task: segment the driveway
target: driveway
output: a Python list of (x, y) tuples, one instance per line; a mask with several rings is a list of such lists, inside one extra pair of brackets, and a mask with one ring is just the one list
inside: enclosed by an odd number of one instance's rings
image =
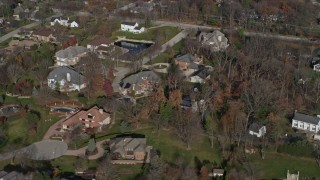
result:
[(0, 161), (12, 158), (17, 156), (24, 157), (29, 159), (38, 160), (49, 160), (57, 158), (64, 155), (67, 150), (67, 144), (61, 141), (55, 140), (43, 140), (45, 141), (40, 141), (32, 144), (26, 147), (6, 153), (0, 154)]
[(50, 137), (58, 135), (63, 135), (63, 133), (58, 130), (61, 128), (62, 128), (62, 122), (68, 118), (65, 117), (61, 119), (51, 126), (50, 127), (46, 133), (43, 138), (43, 140), (47, 140), (51, 138)]
[[(103, 143), (104, 143), (108, 141), (109, 140), (104, 140), (102, 141), (96, 142), (97, 152), (98, 150), (97, 154), (89, 156), (88, 159), (90, 160), (94, 160), (99, 158), (103, 156), (105, 151), (104, 150), (103, 145), (102, 147)], [(75, 156), (81, 156), (85, 155), (85, 154), (87, 147), (87, 146), (84, 147), (77, 150), (67, 150), (64, 155)]]
[(130, 72), (130, 69), (126, 67), (120, 67), (116, 68), (115, 79), (113, 80), (112, 85), (114, 92), (119, 92), (120, 90), (120, 85), (119, 85), (121, 81), (125, 76), (127, 74)]

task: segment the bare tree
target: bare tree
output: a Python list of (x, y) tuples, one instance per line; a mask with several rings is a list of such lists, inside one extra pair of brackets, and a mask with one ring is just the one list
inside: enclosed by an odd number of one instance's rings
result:
[(7, 68), (7, 72), (8, 76), (13, 83), (16, 83), (17, 81), (21, 76), (23, 71), (22, 67), (16, 64), (10, 64)]
[(194, 134), (195, 130), (195, 128), (199, 119), (197, 115), (190, 110), (184, 110), (182, 111), (178, 111), (176, 114), (175, 128), (176, 130), (177, 135), (185, 144), (186, 142), (187, 149), (190, 150), (191, 148), (191, 144), (192, 138)]

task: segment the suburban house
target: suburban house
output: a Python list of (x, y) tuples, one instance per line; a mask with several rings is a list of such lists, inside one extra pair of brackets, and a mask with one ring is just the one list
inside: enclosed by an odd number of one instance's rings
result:
[(86, 87), (84, 80), (84, 78), (81, 74), (77, 72), (73, 69), (69, 67), (63, 66), (56, 68), (50, 72), (47, 78), (48, 80), (48, 87), (49, 87), (54, 90), (58, 89), (60, 91), (72, 91), (76, 90), (79, 91), (84, 88)]
[(15, 8), (13, 13), (13, 17), (15, 20), (19, 20), (24, 17), (23, 16), (23, 15), (29, 13), (29, 9), (26, 8), (25, 10), (21, 5), (21, 3), (18, 3), (17, 7)]
[(87, 54), (88, 50), (87, 48), (80, 46), (71, 46), (65, 49), (59, 50), (59, 51), (55, 53), (55, 57), (56, 65), (59, 66), (67, 66), (74, 65), (78, 63), (80, 59), (80, 57), (82, 57)]
[(56, 37), (53, 36), (53, 33), (51, 29), (38, 29), (40, 30), (33, 31), (31, 35), (31, 38), (36, 41), (43, 42), (49, 42), (56, 41)]
[(312, 116), (296, 112), (295, 111), (292, 121), (292, 127), (295, 128), (308, 131), (313, 132), (315, 133), (319, 131), (320, 127), (320, 117), (319, 115), (315, 116)]
[(215, 52), (222, 51), (226, 50), (229, 45), (228, 43), (228, 39), (226, 38), (224, 34), (217, 30), (213, 31), (215, 32), (210, 33), (202, 32), (199, 36), (199, 40), (202, 44), (207, 46), (210, 47), (211, 50)]
[(205, 67), (203, 68), (202, 68), (192, 73), (189, 77), (189, 81), (193, 83), (203, 83), (207, 80), (210, 79), (211, 69), (206, 67)]
[(224, 176), (224, 169), (214, 169), (213, 168), (212, 173), (209, 173), (209, 177), (220, 177)]
[(121, 80), (120, 85), (120, 92), (124, 95), (131, 94), (129, 93), (134, 93), (134, 95), (142, 95), (140, 94), (148, 95), (153, 89), (156, 84), (160, 82), (160, 78), (155, 72), (151, 71), (142, 71), (135, 74), (133, 74)]
[(256, 123), (252, 123), (249, 127), (249, 134), (255, 136), (259, 138), (265, 135), (266, 133), (266, 126), (263, 126)]
[(97, 107), (98, 106), (95, 106), (88, 110), (82, 110), (78, 112), (64, 121), (63, 121), (62, 125), (62, 129), (65, 130), (71, 130), (75, 127), (79, 125), (81, 125), (86, 129), (91, 129), (95, 132), (99, 132), (101, 131), (103, 126), (110, 124), (111, 119), (110, 114), (106, 112), (102, 109)]
[(146, 1), (139, 1), (135, 3), (135, 7), (132, 7), (130, 10), (130, 12), (135, 13), (146, 13), (150, 12), (154, 9), (155, 3), (152, 1), (144, 2)]
[(182, 70), (185, 76), (190, 76), (195, 72), (199, 70), (204, 68), (203, 62), (203, 58), (196, 55), (194, 56), (188, 53), (188, 54), (183, 55), (175, 57), (174, 60), (175, 64), (179, 67), (180, 70)]
[(109, 143), (110, 150), (112, 155), (111, 156), (114, 164), (133, 164), (138, 163), (149, 162), (150, 156), (150, 147), (148, 147), (146, 143), (147, 139), (146, 138), (142, 138), (122, 137), (115, 137), (117, 138), (112, 138)]
[(145, 28), (144, 27), (140, 27), (138, 23), (136, 22), (122, 22), (121, 25), (121, 29), (122, 31), (126, 31), (134, 33), (141, 33), (145, 31)]
[(313, 70), (317, 72), (320, 72), (320, 64), (317, 64), (313, 65)]
[(30, 50), (32, 46), (37, 45), (38, 45), (38, 43), (34, 41), (26, 40), (18, 41), (20, 40), (11, 40), (8, 45), (9, 45), (6, 49), (5, 47), (6, 52), (13, 52), (15, 49), (20, 48), (27, 50)]
[(104, 47), (108, 47), (112, 44), (112, 40), (108, 38), (100, 36), (97, 37), (92, 40), (92, 41), (87, 44), (87, 48), (91, 51), (94, 52), (100, 47), (101, 47), (100, 49)]
[(70, 28), (79, 27), (79, 25), (76, 21), (72, 20), (68, 19), (70, 18), (58, 17), (52, 17), (50, 23), (51, 26), (53, 26), (57, 23), (61, 25), (61, 26), (72, 27)]

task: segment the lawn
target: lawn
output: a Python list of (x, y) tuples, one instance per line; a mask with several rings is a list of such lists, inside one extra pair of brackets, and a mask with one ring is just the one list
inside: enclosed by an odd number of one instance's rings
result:
[[(51, 125), (52, 125), (60, 119), (59, 117), (51, 115), (49, 115), (49, 111), (46, 107), (38, 105), (33, 102), (32, 98), (29, 98), (19, 99), (15, 97), (11, 97), (7, 96), (6, 98), (5, 96), (5, 103), (17, 103), (22, 105), (22, 107), (26, 105), (27, 104), (31, 105), (31, 109), (33, 109), (41, 113), (41, 118), (39, 122), (38, 121), (38, 126), (36, 134), (32, 135), (28, 134), (28, 128), (27, 130), (28, 124), (23, 115), (20, 114), (9, 118), (5, 126), (5, 130), (8, 138), (8, 140), (6, 144), (3, 148), (0, 149), (3, 151), (7, 151), (13, 149), (11, 148), (16, 148), (23, 147), (37, 141), (40, 141)], [(46, 120), (51, 120), (49, 121), (44, 121)]]
[(152, 129), (147, 129), (134, 132), (137, 133), (143, 134), (146, 136), (148, 145), (152, 145), (155, 149), (159, 151), (162, 158), (169, 163), (174, 163), (177, 157), (183, 157), (186, 161), (190, 165), (194, 167), (196, 166), (196, 160), (202, 161), (207, 160), (211, 162), (215, 161), (216, 163), (220, 163), (221, 161), (219, 150), (217, 143), (212, 150), (210, 147), (209, 139), (200, 135), (196, 137), (191, 145), (191, 150), (187, 150), (185, 145), (182, 141), (178, 139), (176, 135), (170, 131), (166, 131), (162, 130), (159, 134), (159, 136), (155, 133), (152, 132)]
[(135, 165), (116, 165), (121, 180), (131, 180), (136, 178), (136, 176), (140, 174), (142, 170), (142, 164), (137, 164)]
[(300, 173), (300, 177), (315, 177), (320, 176), (320, 167), (316, 164), (315, 160), (309, 159), (299, 159), (301, 158), (291, 156), (273, 153), (267, 153), (266, 156), (267, 157), (263, 160), (259, 158), (255, 157), (254, 158), (254, 162), (259, 171), (262, 173), (262, 177), (266, 179), (271, 179), (285, 177), (288, 169), (291, 172), (295, 172), (293, 171), (298, 170)]
[(155, 58), (148, 62), (147, 64), (162, 63), (168, 63), (171, 57), (169, 54), (165, 53), (162, 53), (160, 54)]
[(151, 29), (147, 29), (146, 32), (144, 32), (140, 34), (136, 34), (118, 30), (120, 31), (113, 32), (113, 36), (112, 34), (113, 39), (115, 39), (119, 36), (124, 36), (129, 39), (142, 40), (154, 41), (156, 36), (163, 36), (163, 37), (160, 42), (162, 44), (163, 44), (171, 39), (177, 34), (179, 33), (179, 30), (175, 27), (166, 26), (162, 26), (162, 27), (153, 28)]
[[(75, 165), (77, 158), (76, 156), (64, 156), (60, 157), (51, 161), (52, 165), (55, 167), (60, 167), (58, 168), (62, 170), (62, 172), (75, 172)], [(88, 168), (95, 168), (97, 165), (97, 161), (88, 161), (88, 165), (87, 163)]]

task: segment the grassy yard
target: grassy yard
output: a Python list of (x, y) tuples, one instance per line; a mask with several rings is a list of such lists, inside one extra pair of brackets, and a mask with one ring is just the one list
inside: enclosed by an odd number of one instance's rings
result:
[(213, 149), (210, 148), (210, 144), (207, 138), (200, 135), (194, 138), (193, 142), (191, 145), (191, 150), (187, 150), (185, 145), (182, 141), (178, 139), (176, 135), (170, 131), (161, 131), (158, 137), (157, 133), (152, 132), (152, 129), (144, 129), (146, 130), (136, 131), (134, 132), (137, 133), (143, 134), (147, 137), (147, 141), (148, 145), (152, 145), (156, 149), (160, 151), (161, 157), (169, 163), (174, 163), (177, 157), (181, 157), (185, 159), (187, 163), (192, 166), (196, 166), (195, 160), (197, 159), (201, 161), (207, 160), (211, 162), (216, 161), (214, 162), (220, 163), (221, 161), (220, 154), (218, 150), (219, 148), (217, 144), (215, 145)]
[(266, 179), (282, 178), (286, 176), (287, 170), (290, 170), (290, 172), (295, 172), (293, 171), (297, 170), (300, 172), (300, 178), (305, 177), (310, 177), (308, 178), (320, 176), (320, 167), (316, 164), (315, 160), (309, 159), (303, 159), (296, 157), (286, 155), (271, 153), (267, 153), (265, 159), (263, 160), (259, 158), (255, 157), (253, 157), (254, 159), (254, 163), (263, 178)]
[(138, 164), (136, 165), (116, 165), (121, 180), (130, 180), (135, 179), (137, 175), (141, 173), (142, 168), (142, 164)]
[[(32, 98), (19, 99), (15, 97), (8, 97), (8, 95), (5, 99), (5, 103), (15, 103), (22, 104), (20, 105), (24, 106), (27, 104), (31, 105), (31, 109), (33, 109), (41, 113), (41, 118), (39, 122), (38, 121), (38, 126), (36, 134), (30, 135), (28, 132), (28, 125), (26, 120), (23, 114), (21, 114), (8, 118), (8, 120), (5, 126), (5, 129), (8, 140), (6, 144), (1, 150), (3, 151), (7, 151), (12, 149), (13, 148), (18, 148), (23, 147), (37, 141), (40, 141), (51, 125), (52, 125), (60, 119), (59, 117), (51, 115), (49, 115), (49, 111), (46, 107), (38, 105), (33, 102)], [(46, 121), (44, 120), (49, 120), (50, 118), (50, 121)]]
[(174, 37), (175, 35), (179, 33), (179, 30), (175, 27), (166, 26), (156, 28), (148, 29), (147, 28), (146, 32), (140, 34), (136, 34), (128, 32), (121, 31), (117, 31), (113, 33), (112, 37), (116, 40), (117, 36), (124, 36), (129, 39), (141, 40), (145, 40), (154, 41), (156, 36), (162, 36), (160, 43), (163, 44)]
[(165, 53), (161, 53), (161, 54), (147, 63), (147, 64), (162, 63), (168, 63), (170, 59), (171, 58), (169, 54)]
[[(51, 161), (53, 166), (58, 167), (64, 172), (75, 172), (75, 165), (77, 158), (76, 156), (63, 156)], [(97, 165), (97, 161), (88, 161), (88, 165), (87, 163), (88, 168), (95, 168)]]

